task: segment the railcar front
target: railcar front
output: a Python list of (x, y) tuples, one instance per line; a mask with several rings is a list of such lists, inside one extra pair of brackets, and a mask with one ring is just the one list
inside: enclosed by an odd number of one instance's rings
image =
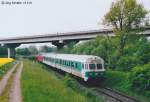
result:
[(87, 59), (84, 65), (82, 73), (83, 73), (84, 77), (84, 81), (93, 80), (98, 79), (102, 79), (104, 76), (105, 69), (104, 68), (104, 60), (102, 58), (95, 56), (92, 57)]

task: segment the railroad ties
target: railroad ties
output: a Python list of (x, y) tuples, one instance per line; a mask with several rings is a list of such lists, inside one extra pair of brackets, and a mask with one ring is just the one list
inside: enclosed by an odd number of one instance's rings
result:
[(119, 92), (111, 89), (109, 88), (93, 88), (93, 91), (97, 92), (99, 94), (103, 95), (108, 99), (105, 99), (109, 101), (107, 102), (142, 102), (134, 98)]

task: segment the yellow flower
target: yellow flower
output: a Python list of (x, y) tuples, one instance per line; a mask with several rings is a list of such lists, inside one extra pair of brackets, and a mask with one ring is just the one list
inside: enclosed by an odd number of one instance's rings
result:
[(2, 66), (8, 63), (13, 61), (15, 59), (9, 58), (0, 58), (0, 66)]

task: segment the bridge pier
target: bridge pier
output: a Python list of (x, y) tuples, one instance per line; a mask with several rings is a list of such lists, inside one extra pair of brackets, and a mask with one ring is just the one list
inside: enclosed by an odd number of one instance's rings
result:
[(9, 57), (10, 59), (10, 48), (7, 48), (8, 59)]
[(59, 49), (60, 49), (64, 47), (65, 43), (62, 41), (53, 41), (52, 44), (58, 47), (56, 48)]
[(64, 41), (53, 41), (52, 44), (58, 47), (57, 48), (57, 49), (61, 49), (62, 48), (66, 45), (68, 45), (73, 42), (75, 44), (79, 42), (79, 40), (68, 40)]
[(8, 58), (15, 58), (16, 53), (15, 48), (7, 48), (8, 52)]
[(6, 44), (8, 45), (3, 45), (7, 47), (7, 52), (8, 56), (6, 57), (11, 58), (15, 58), (16, 54), (15, 48), (19, 46), (21, 44)]

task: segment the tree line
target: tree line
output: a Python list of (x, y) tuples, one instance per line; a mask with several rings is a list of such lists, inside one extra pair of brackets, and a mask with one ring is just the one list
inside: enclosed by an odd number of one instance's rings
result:
[(16, 49), (16, 53), (19, 55), (25, 56), (36, 55), (42, 53), (49, 53), (47, 52), (51, 53), (49, 52), (54, 52), (56, 48), (55, 47), (51, 47), (47, 45), (42, 45), (44, 46), (37, 47), (33, 45), (31, 45), (31, 46), (23, 48), (18, 48)]
[[(44, 53), (53, 52), (57, 49), (55, 47), (51, 47), (47, 45), (42, 45), (44, 46), (37, 47), (33, 45), (30, 45), (32, 46), (21, 48), (16, 48), (16, 54), (19, 55), (25, 56), (36, 55), (40, 53)], [(1, 46), (0, 49), (0, 57), (7, 57), (8, 52), (7, 51), (7, 47), (3, 46)]]

